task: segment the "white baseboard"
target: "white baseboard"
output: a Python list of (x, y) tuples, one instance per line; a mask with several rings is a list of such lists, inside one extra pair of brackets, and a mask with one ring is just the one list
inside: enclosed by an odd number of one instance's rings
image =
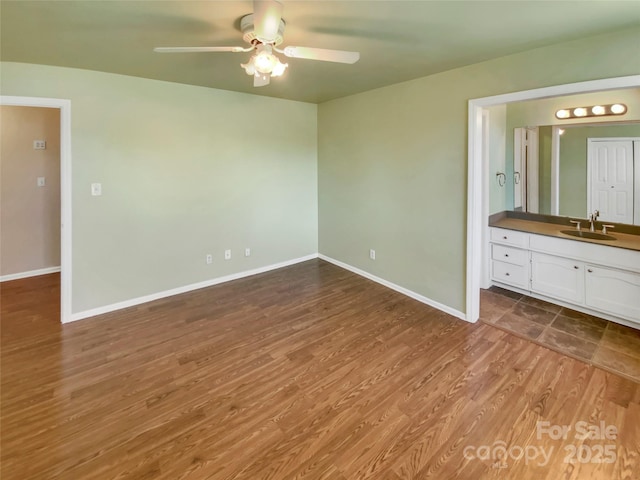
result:
[(357, 268), (321, 254), (317, 255), (321, 259), (366, 278), (407, 296), (420, 302), (428, 305), (455, 317), (465, 321), (469, 321), (464, 313), (440, 303), (400, 286), (364, 271)]
[(319, 254), (315, 253), (307, 256), (294, 259), (283, 262), (262, 267), (208, 280), (201, 282), (132, 299), (72, 314), (70, 319), (67, 323), (138, 305), (160, 299), (208, 287), (235, 280), (278, 269), (317, 258)]
[(69, 322), (80, 320), (126, 308), (168, 297), (216, 285), (289, 266), (317, 258), (319, 258), (377, 283), (460, 319), (467, 321), (466, 314), (400, 286), (352, 266), (321, 254), (312, 254), (295, 259), (213, 279), (132, 299), (72, 314)]
[(5, 276), (0, 276), (0, 282), (22, 279), (37, 276), (54, 273), (59, 273), (62, 267), (58, 266), (56, 267), (51, 267), (35, 270), (13, 274), (3, 275)]

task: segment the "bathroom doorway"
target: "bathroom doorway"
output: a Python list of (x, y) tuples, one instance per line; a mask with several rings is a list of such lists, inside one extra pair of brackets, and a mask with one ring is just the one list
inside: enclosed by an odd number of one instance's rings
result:
[[(34, 224), (33, 219), (17, 218), (21, 215), (40, 215), (40, 235), (46, 229), (50, 238), (45, 242), (36, 242), (39, 233), (21, 233), (11, 232), (18, 237), (9, 241), (14, 249), (8, 269), (16, 271), (2, 273), (2, 281), (40, 275), (60, 271), (60, 322), (71, 321), (71, 132), (70, 112), (71, 106), (70, 100), (28, 97), (0, 96), (0, 107), (27, 107), (14, 110), (23, 117), (25, 112), (36, 113), (45, 111), (57, 119), (57, 138), (31, 138), (31, 132), (19, 141), (24, 144), (29, 139), (26, 148), (16, 153), (18, 162), (10, 169), (28, 168), (20, 176), (26, 188), (33, 186), (29, 201), (46, 196), (46, 201), (39, 203), (40, 208), (46, 210), (38, 212), (38, 207), (29, 214), (17, 209), (8, 225), (24, 222)], [(60, 162), (56, 169), (52, 169), (53, 160), (47, 156), (47, 141), (49, 146), (49, 154), (55, 149)], [(35, 250), (19, 242), (25, 239), (38, 245)], [(44, 205), (55, 203), (57, 211), (54, 215)], [(13, 254), (21, 250), (25, 253), (15, 259)], [(48, 196), (44, 193), (52, 193), (57, 188), (57, 196)], [(22, 202), (14, 196), (9, 202)], [(58, 236), (53, 246), (51, 237)], [(35, 158), (27, 158), (31, 153), (35, 153)], [(37, 165), (39, 158), (44, 161)], [(36, 260), (44, 262), (39, 264)]]

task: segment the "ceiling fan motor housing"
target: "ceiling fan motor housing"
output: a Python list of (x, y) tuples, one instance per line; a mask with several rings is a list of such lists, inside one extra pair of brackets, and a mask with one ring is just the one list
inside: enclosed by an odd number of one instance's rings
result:
[[(254, 20), (254, 14), (248, 14), (241, 18), (241, 22), (240, 26), (243, 34), (243, 40), (249, 44), (262, 43), (257, 37), (255, 33)], [(272, 45), (280, 45), (283, 41), (283, 36), (286, 23), (281, 18), (278, 30), (277, 36), (274, 42), (272, 42)]]

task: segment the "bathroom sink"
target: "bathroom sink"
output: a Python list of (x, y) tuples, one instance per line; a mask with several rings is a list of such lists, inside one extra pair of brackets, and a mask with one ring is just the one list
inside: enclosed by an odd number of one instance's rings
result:
[(616, 238), (610, 235), (600, 233), (596, 232), (587, 231), (571, 230), (562, 230), (561, 233), (571, 236), (576, 237), (597, 240), (616, 240)]

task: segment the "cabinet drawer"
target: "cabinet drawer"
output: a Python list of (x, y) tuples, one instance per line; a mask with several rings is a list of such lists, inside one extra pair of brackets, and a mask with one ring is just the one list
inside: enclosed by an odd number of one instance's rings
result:
[(493, 280), (525, 289), (529, 289), (528, 272), (528, 266), (521, 266), (494, 260), (492, 263), (492, 276)]
[(587, 306), (635, 321), (640, 323), (640, 274), (618, 271), (596, 266), (587, 265), (586, 282), (586, 302)]
[(528, 248), (528, 239), (529, 235), (528, 233), (498, 228), (493, 227), (490, 234), (492, 242)]
[(492, 259), (495, 260), (522, 266), (526, 265), (528, 262), (528, 251), (506, 246), (496, 244), (492, 244)]
[(533, 251), (584, 261), (588, 263), (594, 262), (604, 265), (633, 271), (640, 272), (640, 252), (633, 250), (602, 245), (567, 239), (531, 234), (529, 247)]

